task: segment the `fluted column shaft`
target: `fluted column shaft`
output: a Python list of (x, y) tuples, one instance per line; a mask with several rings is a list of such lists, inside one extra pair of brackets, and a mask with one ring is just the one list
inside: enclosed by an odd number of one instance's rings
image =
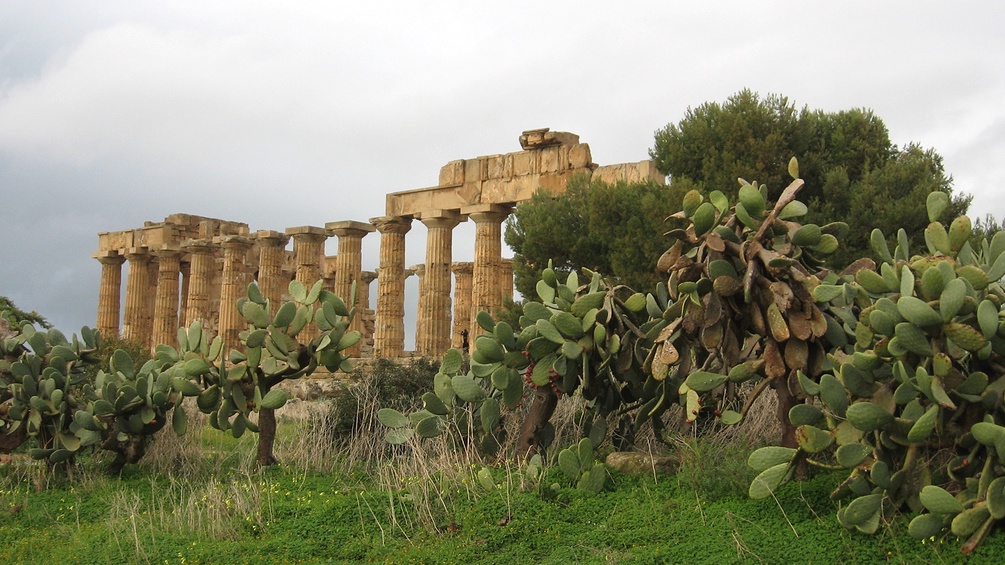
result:
[(451, 318), (451, 278), (450, 268), (452, 261), (452, 230), (463, 218), (455, 213), (440, 211), (433, 215), (419, 218), (427, 228), (426, 270), (424, 285), (426, 298), (423, 311), (419, 313), (424, 323), (422, 341), (416, 345), (421, 356), (440, 357), (450, 348)]
[(180, 300), (178, 310), (178, 327), (187, 327), (187, 304), (190, 284), (191, 272), (191, 266), (189, 261), (183, 261), (180, 263), (181, 283)]
[(145, 323), (149, 284), (148, 279), (150, 257), (146, 248), (130, 248), (126, 254), (126, 259), (129, 263), (127, 282), (125, 311), (122, 336), (124, 340), (133, 342), (149, 347), (150, 329)]
[(258, 284), (262, 295), (270, 302), (270, 315), (274, 316), (279, 308), (284, 290), (289, 286), (283, 274), (282, 269), (285, 259), (285, 249), (289, 239), (286, 235), (275, 231), (262, 230), (257, 232), (256, 239), (259, 245), (259, 257)]
[(466, 344), (470, 344), (473, 337), (471, 333), (471, 318), (472, 278), (473, 266), (472, 262), (458, 262), (452, 264), (452, 270), (454, 274), (454, 313), (451, 346), (460, 349)]
[(500, 305), (507, 299), (512, 300), (514, 295), (513, 264), (513, 259), (502, 259), (499, 271), (499, 283)]
[[(328, 236), (324, 228), (308, 226), (293, 228), (288, 228), (285, 233), (292, 237), (294, 242), (293, 249), (297, 265), (295, 279), (299, 281), (309, 290), (316, 282), (322, 278), (322, 269), (324, 262), (324, 243)], [(311, 321), (302, 330), (298, 337), (304, 341), (309, 341), (319, 335), (318, 327)]]
[(417, 308), (417, 313), (415, 335), (415, 353), (419, 353), (419, 344), (423, 342), (425, 333), (425, 324), (424, 313), (426, 309), (427, 296), (425, 282), (425, 276), (426, 268), (425, 264), (414, 265), (409, 269), (418, 279), (418, 284), (419, 294)]
[(501, 225), (509, 212), (493, 205), (489, 210), (473, 212), (468, 215), (476, 223), (475, 234), (474, 261), (472, 277), (471, 306), (468, 316), (470, 321), (471, 339), (485, 331), (476, 323), (477, 313), (483, 310), (493, 314), (501, 302), (498, 277), (501, 264)]
[[(197, 321), (207, 330), (216, 324), (209, 321), (213, 319), (211, 305), (212, 285), (216, 263), (213, 253), (214, 247), (210, 240), (190, 240), (186, 246), (186, 250), (190, 253), (190, 269), (188, 297), (186, 301), (185, 314), (186, 324), (191, 325)], [(215, 331), (207, 331), (207, 338), (212, 338), (216, 335)]]
[(96, 326), (103, 336), (110, 337), (118, 337), (119, 333), (120, 304), (121, 292), (121, 267), (126, 258), (114, 252), (110, 252), (105, 255), (95, 257), (102, 265), (100, 284), (97, 321)]
[(155, 300), (151, 352), (159, 343), (176, 347), (177, 343), (179, 291), (180, 263), (180, 250), (168, 248), (155, 251), (158, 258), (158, 274)]
[(405, 250), (405, 236), (411, 228), (411, 220), (398, 217), (379, 217), (370, 220), (381, 234), (374, 345), (374, 357), (400, 357), (404, 352)]
[[(344, 300), (348, 307), (357, 307), (357, 313), (351, 322), (350, 329), (363, 333), (364, 327), (361, 296), (362, 290), (361, 286), (362, 256), (361, 246), (363, 237), (376, 229), (371, 224), (352, 221), (326, 223), (327, 231), (338, 238), (338, 251), (335, 261), (335, 294)], [(360, 342), (350, 348), (347, 352), (350, 357), (358, 357), (360, 352)], [(352, 287), (355, 282), (357, 286), (357, 294), (354, 304), (351, 300)]]
[(241, 346), (239, 335), (245, 326), (244, 320), (237, 308), (237, 300), (245, 295), (247, 283), (246, 263), (247, 253), (253, 242), (248, 237), (235, 235), (216, 238), (223, 248), (224, 252), (224, 259), (221, 290), (219, 322), (219, 334), (222, 338), (227, 348), (236, 348)]

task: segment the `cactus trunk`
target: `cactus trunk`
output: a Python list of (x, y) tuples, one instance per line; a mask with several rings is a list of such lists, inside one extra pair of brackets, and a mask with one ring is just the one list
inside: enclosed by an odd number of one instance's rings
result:
[(276, 421), (275, 410), (268, 408), (261, 408), (259, 412), (259, 437), (256, 462), (258, 466), (264, 467), (273, 465), (278, 462), (273, 453), (277, 426)]
[(523, 422), (517, 445), (517, 453), (519, 458), (528, 458), (534, 454), (541, 445), (542, 433), (553, 415), (557, 405), (558, 397), (552, 388), (547, 386), (536, 388), (527, 418)]

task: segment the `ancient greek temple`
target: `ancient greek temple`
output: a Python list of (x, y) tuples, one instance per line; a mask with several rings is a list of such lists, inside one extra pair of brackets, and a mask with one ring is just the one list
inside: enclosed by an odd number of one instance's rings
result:
[[(237, 346), (245, 324), (235, 305), (253, 279), (274, 308), (283, 301), (290, 281), (296, 279), (310, 285), (322, 278), (327, 289), (346, 299), (354, 282), (358, 285), (354, 325), (365, 337), (351, 354), (356, 357), (440, 356), (451, 347), (459, 347), (465, 334), (472, 340), (481, 331), (474, 318), (481, 309), (491, 312), (513, 293), (512, 263), (502, 258), (502, 224), (514, 207), (529, 199), (540, 188), (559, 195), (574, 175), (585, 174), (606, 182), (664, 181), (651, 161), (603, 166), (593, 163), (589, 147), (573, 134), (542, 129), (523, 132), (520, 138), (521, 151), (452, 161), (441, 167), (437, 186), (387, 194), (385, 214), (365, 222), (345, 220), (318, 226), (289, 227), (283, 231), (261, 230), (252, 232), (247, 224), (178, 213), (130, 230), (98, 233), (99, 248), (92, 256), (102, 264), (96, 327), (105, 335), (114, 335), (149, 346), (176, 343), (178, 329), (199, 320), (210, 336), (220, 335), (230, 347)], [(405, 279), (410, 276), (420, 277), (414, 351), (405, 351)], [(470, 218), (475, 224), (474, 258), (469, 262), (455, 262), (452, 252), (452, 229)], [(427, 227), (425, 263), (405, 268), (405, 236), (416, 219)], [(380, 235), (379, 266), (376, 271), (362, 271), (362, 238), (375, 231)], [(325, 256), (325, 243), (329, 237), (337, 237), (337, 255)], [(121, 303), (122, 266), (128, 263), (124, 307)], [(376, 305), (369, 304), (369, 284), (377, 282)], [(318, 330), (306, 327), (306, 338)]]

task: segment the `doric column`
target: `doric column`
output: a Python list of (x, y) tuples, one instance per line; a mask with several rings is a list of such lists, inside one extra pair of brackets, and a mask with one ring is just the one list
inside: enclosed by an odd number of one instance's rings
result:
[(124, 320), (122, 335), (123, 339), (149, 347), (149, 327), (145, 325), (147, 298), (149, 287), (148, 279), (150, 256), (146, 247), (134, 247), (126, 250), (125, 256), (129, 264), (127, 283)]
[(337, 255), (332, 255), (330, 256), (325, 256), (322, 268), (323, 289), (336, 294)]
[(180, 265), (180, 251), (177, 246), (166, 245), (155, 251), (158, 261), (158, 274), (155, 300), (151, 352), (159, 344), (165, 344), (176, 348), (177, 344), (179, 289)]
[(187, 303), (190, 284), (191, 270), (191, 265), (189, 261), (186, 261), (184, 255), (180, 264), (181, 284), (180, 298), (178, 312), (178, 327), (187, 327)]
[(471, 339), (484, 332), (476, 321), (477, 313), (483, 310), (492, 314), (501, 302), (498, 277), (501, 261), (501, 225), (509, 213), (510, 207), (495, 205), (478, 205), (461, 209), (475, 222), (475, 239), (471, 305), (469, 313)]
[(374, 218), (370, 220), (381, 235), (374, 344), (374, 356), (378, 358), (403, 356), (404, 351), (405, 249), (405, 236), (411, 228), (411, 220), (407, 218), (385, 216)]
[(369, 298), (370, 292), (370, 286), (373, 281), (378, 279), (378, 273), (374, 271), (361, 271), (359, 280), (360, 282), (358, 289), (359, 307), (363, 310), (370, 309), (370, 302)]
[(274, 316), (278, 309), (282, 299), (282, 295), (289, 285), (282, 271), (285, 259), (285, 249), (289, 239), (285, 234), (276, 231), (266, 230), (261, 230), (256, 233), (256, 240), (259, 246), (258, 273), (258, 284), (262, 294), (270, 303), (270, 315)]
[(416, 345), (421, 356), (438, 357), (444, 354), (450, 347), (451, 317), (451, 285), (450, 266), (452, 262), (452, 229), (465, 218), (456, 212), (447, 210), (436, 210), (422, 213), (419, 219), (427, 228), (426, 269), (424, 285), (426, 298), (423, 310), (418, 313), (423, 325), (423, 340)]
[[(296, 268), (295, 279), (300, 281), (309, 290), (316, 282), (322, 278), (322, 267), (324, 263), (324, 245), (328, 235), (324, 228), (312, 226), (303, 226), (286, 229), (286, 235), (291, 236), (294, 242), (293, 249), (297, 267)], [(311, 320), (297, 337), (304, 341), (309, 341), (320, 334), (316, 326)]]
[(148, 288), (146, 292), (147, 299), (144, 306), (144, 316), (143, 325), (147, 339), (146, 344), (152, 351), (156, 344), (153, 341), (153, 329), (154, 311), (156, 303), (157, 287), (159, 276), (159, 259), (156, 254), (152, 254), (150, 262), (148, 264), (148, 273), (147, 278)]
[(414, 352), (419, 354), (419, 344), (424, 340), (425, 327), (423, 313), (426, 308), (425, 304), (427, 300), (425, 281), (425, 272), (426, 268), (425, 264), (417, 264), (406, 270), (412, 274), (406, 276), (416, 275), (418, 282), (418, 287), (419, 291), (415, 335), (415, 345)]
[(498, 280), (499, 281), (500, 305), (507, 299), (512, 300), (514, 294), (513, 261), (510, 257), (501, 261)]
[[(211, 307), (212, 287), (216, 265), (214, 254), (215, 247), (212, 241), (207, 239), (192, 239), (186, 241), (184, 248), (190, 255), (190, 270), (188, 295), (185, 305), (185, 319), (188, 326), (198, 321), (207, 330), (216, 326), (216, 322), (211, 322), (214, 318)], [(207, 331), (206, 336), (211, 339), (216, 335), (215, 331)]]
[[(363, 290), (360, 283), (362, 264), (361, 242), (364, 236), (375, 230), (374, 226), (368, 223), (353, 221), (326, 222), (326, 228), (330, 234), (338, 237), (338, 250), (335, 266), (335, 294), (344, 300), (349, 308), (357, 307), (357, 314), (353, 319), (349, 328), (363, 333), (364, 327), (362, 297)], [(360, 343), (350, 348), (347, 352), (350, 357), (358, 357), (360, 352)], [(353, 283), (357, 283), (357, 296), (354, 304), (349, 302)]]
[(104, 337), (119, 337), (119, 329), (121, 284), (121, 266), (126, 259), (116, 251), (95, 252), (94, 257), (102, 264), (99, 294), (97, 323), (96, 327)]
[(470, 328), (471, 320), (470, 316), (471, 308), (473, 262), (454, 262), (451, 269), (454, 274), (454, 310), (451, 346), (461, 350), (465, 344), (469, 344), (472, 338)]
[(246, 325), (244, 320), (237, 308), (238, 299), (245, 296), (247, 283), (246, 264), (247, 253), (254, 242), (249, 237), (236, 235), (215, 237), (213, 241), (219, 243), (223, 247), (224, 258), (220, 302), (219, 325), (219, 334), (222, 338), (227, 348), (241, 347), (239, 335)]

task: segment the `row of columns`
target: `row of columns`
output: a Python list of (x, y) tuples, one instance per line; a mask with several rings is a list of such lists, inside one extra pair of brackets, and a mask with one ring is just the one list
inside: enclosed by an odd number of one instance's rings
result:
[[(501, 225), (510, 208), (493, 205), (457, 210), (433, 210), (417, 216), (428, 230), (425, 263), (412, 269), (405, 269), (405, 236), (411, 229), (412, 218), (385, 216), (371, 219), (370, 223), (348, 221), (327, 223), (324, 228), (303, 225), (280, 232), (262, 230), (253, 235), (231, 235), (187, 240), (182, 243), (104, 251), (94, 255), (102, 265), (97, 327), (104, 335), (118, 335), (122, 315), (121, 337), (151, 347), (160, 343), (176, 345), (178, 328), (200, 320), (209, 335), (219, 334), (229, 347), (237, 347), (245, 323), (235, 304), (245, 294), (250, 278), (249, 252), (257, 245), (257, 281), (263, 296), (271, 301), (274, 313), (291, 278), (286, 266), (288, 241), (293, 240), (294, 278), (309, 287), (324, 275), (324, 243), (329, 236), (338, 236), (338, 252), (335, 259), (333, 292), (348, 302), (353, 284), (357, 284), (356, 306), (358, 310), (351, 329), (364, 330), (363, 311), (369, 308), (368, 285), (375, 275), (362, 272), (362, 238), (372, 231), (380, 232), (380, 260), (375, 323), (373, 329), (373, 355), (380, 357), (395, 357), (404, 355), (404, 305), (406, 276), (415, 272), (420, 279), (419, 308), (416, 335), (416, 353), (434, 357), (463, 344), (462, 334), (471, 340), (482, 331), (475, 321), (478, 310), (495, 311), (505, 295), (512, 296), (512, 270), (501, 258)], [(470, 217), (476, 223), (475, 254), (473, 263), (452, 262), (452, 229)], [(121, 265), (129, 263), (124, 313), (120, 311)], [(309, 323), (301, 335), (307, 340), (317, 336), (317, 328)], [(357, 357), (361, 352), (358, 344), (349, 354)], [(452, 294), (452, 274), (457, 280)]]

